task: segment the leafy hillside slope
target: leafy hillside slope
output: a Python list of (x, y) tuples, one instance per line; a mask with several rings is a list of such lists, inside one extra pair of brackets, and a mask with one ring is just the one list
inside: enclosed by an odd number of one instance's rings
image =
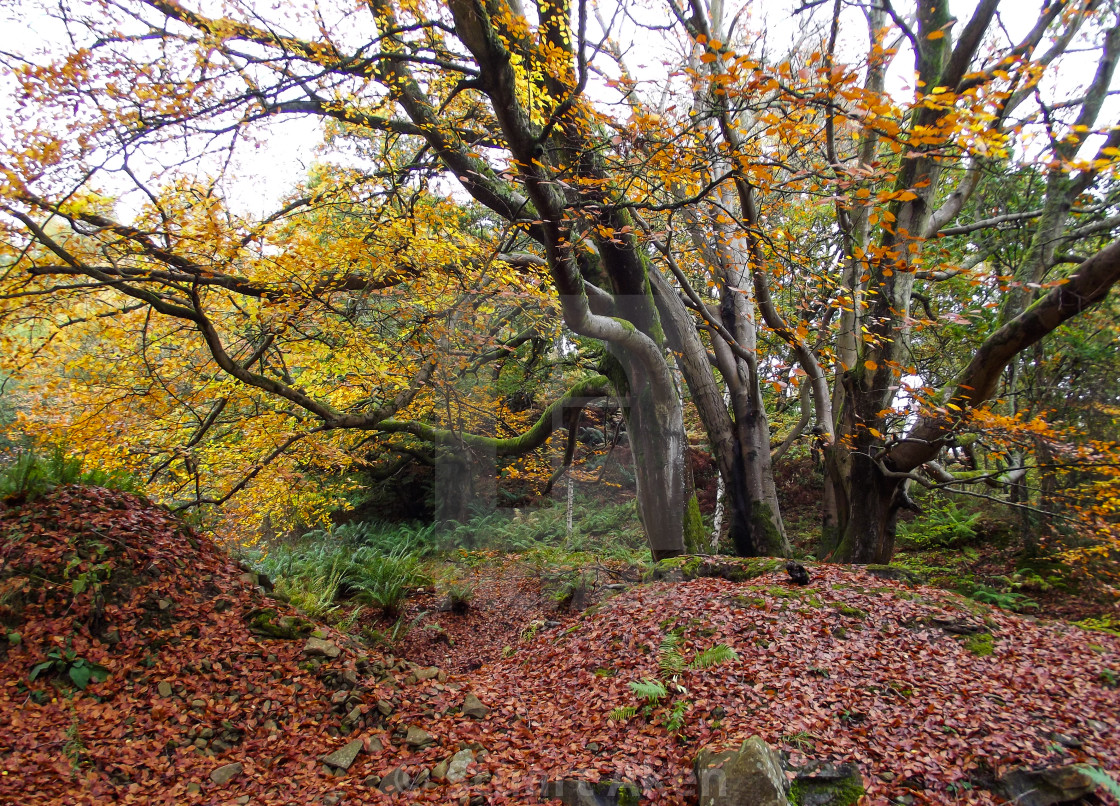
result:
[[(1008, 614), (947, 593), (837, 566), (816, 566), (810, 586), (796, 588), (764, 561), (731, 566), (740, 581), (710, 578), (639, 585), (564, 623), (530, 625), (502, 659), (459, 677), (385, 656), (268, 598), (250, 576), (211, 543), (135, 497), (99, 489), (66, 487), (31, 505), (0, 510), (0, 693), (0, 802), (45, 803), (532, 803), (545, 780), (613, 776), (639, 782), (649, 802), (672, 804), (695, 800), (690, 762), (704, 744), (732, 745), (755, 733), (788, 753), (791, 767), (815, 758), (857, 762), (864, 774), (870, 803), (999, 802), (983, 786), (1010, 768), (1088, 761), (1115, 774), (1120, 768), (1120, 637)], [(697, 656), (723, 643), (737, 655), (705, 668), (688, 669)], [(662, 684), (664, 695), (640, 701), (630, 683)], [(356, 757), (329, 755), (347, 746)]]

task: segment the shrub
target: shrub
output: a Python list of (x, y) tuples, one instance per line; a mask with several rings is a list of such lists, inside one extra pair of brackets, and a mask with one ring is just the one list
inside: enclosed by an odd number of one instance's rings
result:
[(977, 526), (983, 516), (979, 513), (971, 513), (960, 507), (953, 500), (938, 501), (932, 499), (925, 501), (925, 513), (912, 521), (898, 523), (898, 537), (902, 544), (912, 549), (949, 548), (974, 540), (977, 535)]

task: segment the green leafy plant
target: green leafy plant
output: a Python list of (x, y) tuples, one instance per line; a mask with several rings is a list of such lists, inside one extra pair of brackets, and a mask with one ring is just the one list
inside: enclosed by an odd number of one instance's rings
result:
[(108, 471), (97, 469), (83, 472), (83, 461), (80, 457), (69, 453), (64, 445), (52, 445), (45, 453), (41, 453), (32, 446), (21, 449), (12, 461), (0, 470), (0, 501), (19, 502), (31, 502), (57, 486), (80, 483), (132, 492), (139, 492), (140, 484), (136, 477), (122, 471)]
[(658, 655), (659, 678), (647, 677), (627, 684), (640, 704), (617, 707), (607, 715), (611, 721), (628, 721), (640, 712), (648, 719), (652, 719), (657, 708), (672, 692), (674, 697), (678, 696), (664, 716), (665, 729), (671, 734), (678, 735), (683, 727), (685, 714), (691, 705), (688, 695), (688, 690), (679, 680), (687, 672), (706, 669), (739, 658), (734, 650), (725, 644), (718, 644), (698, 652), (689, 661), (685, 658), (682, 648), (684, 642), (680, 628), (667, 634), (660, 644)]
[(441, 585), (444, 598), (444, 607), (452, 612), (461, 614), (468, 610), (475, 591), (475, 586), (467, 580), (452, 579)]
[(1074, 623), (1081, 628), (1088, 630), (1108, 633), (1113, 635), (1120, 636), (1120, 620), (1107, 614), (1100, 617), (1089, 617)]
[(912, 521), (899, 523), (898, 536), (901, 544), (913, 549), (949, 548), (975, 539), (977, 535), (977, 526), (983, 516), (979, 513), (971, 513), (957, 505), (954, 501), (947, 499), (940, 501), (927, 501), (924, 505), (924, 515)]
[(983, 602), (1004, 609), (1020, 612), (1039, 609), (1040, 605), (1035, 601), (1016, 591), (1003, 591), (983, 585), (979, 585), (969, 593), (969, 597), (977, 601)]
[(352, 584), (357, 590), (357, 597), (378, 607), (388, 616), (395, 616), (399, 614), (409, 593), (426, 580), (420, 569), (420, 561), (417, 556), (402, 549), (380, 557), (360, 557), (357, 561), (359, 569)]
[(71, 721), (65, 732), (66, 740), (62, 748), (63, 754), (69, 762), (72, 776), (76, 776), (85, 763), (85, 755), (86, 747), (80, 733), (80, 724), (76, 709), (70, 701)]
[(83, 690), (92, 682), (102, 682), (108, 678), (109, 670), (100, 664), (88, 660), (77, 655), (73, 649), (68, 647), (64, 649), (53, 648), (46, 654), (48, 659), (33, 666), (29, 675), (29, 681), (33, 681), (42, 676), (52, 676), (65, 677), (77, 688)]

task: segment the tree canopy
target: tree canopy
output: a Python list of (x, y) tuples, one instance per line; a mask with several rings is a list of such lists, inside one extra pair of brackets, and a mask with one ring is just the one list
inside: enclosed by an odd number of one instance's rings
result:
[[(937, 2), (805, 4), (791, 19), (798, 36), (786, 52), (770, 48), (742, 10), (703, 0), (644, 5), (467, 0), (369, 0), (271, 8), (153, 1), (106, 4), (65, 0), (48, 13), (60, 32), (43, 51), (3, 54), (19, 86), (11, 130), (3, 135), (1, 301), (9, 383), (29, 397), (27, 429), (63, 434), (97, 459), (139, 470), (180, 506), (246, 501), (321, 513), (333, 491), (294, 483), (310, 467), (335, 473), (365, 459), (372, 445), (406, 459), (428, 449), (516, 453), (538, 447), (565, 419), (557, 413), (609, 392), (622, 400), (637, 478), (639, 509), (655, 558), (686, 550), (688, 422), (701, 431), (726, 487), (731, 537), (739, 554), (782, 553), (787, 547), (771, 466), (804, 434), (824, 456), (826, 553), (858, 563), (890, 560), (898, 511), (914, 506), (908, 485), (1015, 484), (1069, 459), (1087, 470), (1098, 501), (1115, 501), (1115, 386), (1094, 407), (1095, 425), (1070, 417), (1069, 429), (1091, 440), (1074, 451), (1040, 417), (1086, 377), (1047, 348), (1067, 321), (1083, 328), (1120, 277), (1116, 183), (1120, 134), (1111, 100), (1120, 41), (1120, 14), (1093, 0), (1046, 2), (1029, 21), (989, 0), (959, 12)], [(269, 216), (245, 215), (225, 188), (238, 154), (269, 146), (263, 126), (296, 116), (322, 120), (326, 136), (319, 161)], [(531, 367), (547, 355), (555, 406), (494, 425), (501, 383), (532, 385)], [(1099, 539), (1116, 540), (1114, 504), (1085, 520)], [(794, 405), (800, 420), (772, 446), (770, 418)], [(1115, 341), (1115, 327), (1103, 321), (1084, 351)], [(975, 431), (995, 435), (961, 462)]]

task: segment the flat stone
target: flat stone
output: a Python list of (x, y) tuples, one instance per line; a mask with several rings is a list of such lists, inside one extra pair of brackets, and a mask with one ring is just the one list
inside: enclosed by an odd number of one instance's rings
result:
[(411, 747), (416, 748), (424, 747), (435, 742), (435, 738), (425, 730), (416, 726), (408, 726), (407, 733), (404, 742)]
[(171, 684), (165, 681), (158, 683), (157, 690), (160, 697), (167, 698), (171, 697), (173, 692)]
[(224, 765), (213, 770), (210, 774), (210, 779), (216, 784), (221, 786), (226, 784), (235, 777), (241, 774), (244, 768), (242, 762), (236, 762)]
[(1073, 803), (1094, 791), (1098, 786), (1084, 771), (1079, 764), (1035, 770), (1022, 768), (1013, 770), (1002, 777), (999, 782), (1006, 797), (1018, 806), (1053, 806), (1057, 804)]
[(334, 643), (315, 637), (310, 637), (307, 641), (302, 651), (304, 655), (311, 657), (319, 656), (326, 657), (331, 659), (336, 658), (341, 654), (341, 649)]
[[(798, 770), (791, 788), (797, 795), (796, 802), (803, 806), (855, 806), (866, 792), (862, 775), (857, 765), (850, 763), (839, 765), (821, 762), (814, 762)], [(884, 780), (890, 780), (894, 777), (883, 779), (881, 773), (880, 778)]]
[(467, 770), (471, 764), (475, 761), (475, 755), (473, 751), (469, 749), (465, 749), (459, 751), (452, 756), (448, 764), (445, 776), (449, 782), (454, 783), (464, 780), (468, 777)]
[(787, 781), (777, 753), (758, 736), (753, 736), (742, 744), (738, 750), (727, 750), (716, 752), (706, 748), (699, 753), (695, 762), (695, 771), (699, 793), (699, 806), (739, 806), (744, 803), (753, 806), (788, 806), (789, 802), (786, 795)]
[(364, 748), (363, 740), (359, 738), (349, 742), (341, 748), (331, 753), (321, 756), (320, 760), (324, 763), (338, 769), (347, 770), (351, 765), (359, 754)]
[(473, 719), (483, 719), (489, 713), (489, 708), (482, 704), (478, 697), (471, 692), (465, 695), (461, 711), (463, 715)]
[(394, 710), (393, 706), (388, 700), (380, 699), (376, 704), (377, 710), (384, 716), (389, 716)]
[(201, 785), (197, 782), (191, 782), (187, 784), (186, 790), (187, 794), (193, 795), (201, 793)]
[(424, 681), (438, 678), (441, 672), (441, 670), (437, 667), (420, 668), (413, 673), (418, 681)]
[(559, 799), (567, 806), (637, 806), (641, 794), (639, 788), (630, 782), (605, 779), (594, 783), (578, 779), (564, 779), (557, 781), (548, 781), (543, 785), (541, 794), (544, 798)]
[(410, 788), (411, 782), (410, 776), (405, 772), (403, 768), (398, 767), (387, 773), (381, 781), (378, 787), (380, 791), (387, 794), (391, 794), (405, 792)]

